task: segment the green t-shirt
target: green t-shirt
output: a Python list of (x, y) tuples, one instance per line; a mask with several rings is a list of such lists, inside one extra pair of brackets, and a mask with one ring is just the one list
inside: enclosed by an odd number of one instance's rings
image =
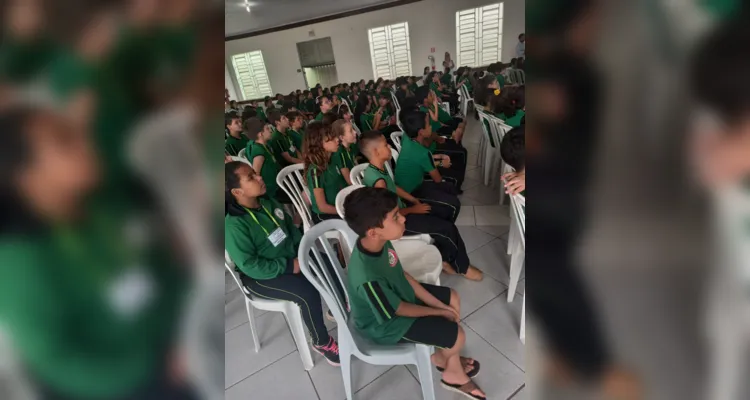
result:
[(505, 85), (506, 83), (504, 75), (500, 74), (497, 74), (496, 77), (499, 87), (500, 88), (502, 89)]
[(349, 297), (352, 317), (356, 328), (363, 334), (375, 342), (381, 344), (394, 344), (398, 342), (414, 323), (415, 318), (397, 316), (396, 312), (401, 302), (416, 304), (416, 297), (413, 289), (406, 278), (397, 254), (390, 242), (386, 242), (384, 248), (378, 253), (372, 253), (363, 248), (358, 240), (357, 245), (353, 251), (347, 268), (348, 276), (347, 290)]
[(39, 73), (43, 71), (56, 56), (57, 47), (53, 41), (46, 37), (40, 37), (29, 40), (20, 40), (8, 35), (4, 39), (0, 44), (0, 77), (4, 81), (15, 83), (24, 83), (34, 79)]
[(340, 170), (345, 168), (350, 170), (357, 164), (356, 157), (359, 152), (358, 145), (355, 143), (350, 145), (348, 149), (341, 144), (340, 143), (339, 148), (336, 153), (333, 154), (331, 160), (331, 164), (335, 166)]
[(321, 112), (319, 112), (317, 116), (315, 118), (316, 121), (322, 121), (323, 119), (323, 113)]
[[(440, 113), (442, 110), (442, 108), (438, 106), (438, 120), (433, 120), (430, 116), (430, 124), (433, 132), (437, 132), (443, 125), (441, 122), (440, 117)], [(421, 106), (419, 110), (425, 113), (425, 114), (429, 115), (429, 109), (425, 106)]]
[(326, 203), (335, 207), (335, 200), (336, 196), (340, 190), (347, 186), (346, 181), (334, 164), (330, 162), (325, 171), (321, 171), (317, 166), (311, 165), (308, 169), (306, 177), (311, 199), (311, 210), (317, 214), (323, 214), (318, 207), (314, 193), (314, 189), (321, 187), (324, 191)]
[(225, 143), (225, 151), (229, 153), (229, 154), (233, 156), (237, 156), (242, 149), (247, 147), (248, 143), (248, 139), (244, 135), (240, 134), (240, 138), (237, 138), (230, 135), (226, 138)]
[(303, 131), (301, 130), (298, 132), (294, 130), (290, 129), (287, 132), (287, 133), (291, 139), (295, 147), (298, 152), (301, 152), (303, 143)]
[(264, 161), (260, 173), (266, 186), (266, 195), (270, 198), (275, 199), (279, 188), (276, 181), (276, 178), (281, 168), (276, 157), (270, 150), (267, 145), (261, 144), (256, 142), (250, 145), (250, 154), (247, 154), (247, 159), (250, 161), (251, 165), (256, 156), (264, 156)]
[(469, 77), (460, 77), (458, 81), (459, 84), (463, 82), (469, 92), (471, 92), (473, 88), (469, 79), (467, 78)]
[(54, 228), (43, 227), (32, 233), (4, 234), (0, 240), (0, 320), (25, 368), (42, 383), (67, 398), (121, 398), (144, 386), (162, 372), (163, 362), (174, 344), (174, 326), (178, 323), (188, 271), (178, 266), (163, 249), (167, 240), (157, 232), (149, 231), (149, 221), (144, 211), (132, 208), (134, 201), (118, 194), (87, 203), (83, 220)]
[(256, 115), (260, 120), (265, 122), (267, 119), (266, 115), (263, 109), (260, 106), (256, 108)]
[(522, 118), (525, 116), (525, 112), (522, 110), (517, 110), (514, 116), (508, 117), (503, 113), (495, 114), (495, 116), (505, 121), (506, 124), (514, 128), (520, 126)]
[(404, 140), (402, 143), (402, 149), (394, 172), (396, 184), (408, 193), (412, 193), (416, 189), (422, 184), (424, 178), (424, 174), (428, 173), (435, 169), (432, 155), (429, 150), (422, 145), (413, 140)]
[[(299, 229), (294, 226), (292, 219), (284, 210), (281, 204), (274, 200), (264, 196), (259, 198), (261, 209), (247, 209), (245, 214), (241, 216), (226, 215), (225, 220), (225, 248), (231, 259), (242, 273), (251, 278), (258, 280), (265, 280), (272, 279), (282, 274), (286, 271), (289, 260), (296, 258), (302, 235)], [(281, 242), (275, 245), (269, 240), (269, 236), (280, 227), (287, 237)]]
[(366, 131), (371, 130), (373, 129), (374, 119), (374, 114), (370, 113), (362, 113), (360, 117), (360, 124), (363, 130)]
[(441, 98), (442, 94), (443, 93), (438, 90), (438, 84), (434, 82), (431, 82), (430, 85), (430, 89), (435, 93), (439, 100)]
[[(366, 186), (370, 187), (374, 187), (376, 183), (380, 180), (384, 180), (386, 184), (387, 189), (397, 195), (397, 186), (386, 170), (382, 170), (371, 164), (364, 171), (364, 177), (362, 182)], [(398, 202), (399, 208), (405, 208), (403, 201), (399, 197)]]
[(298, 158), (298, 148), (294, 143), (290, 135), (286, 134), (274, 129), (274, 132), (270, 142), (271, 147), (276, 157), (279, 164), (282, 168), (291, 164), (283, 157), (282, 153), (288, 152), (291, 157)]

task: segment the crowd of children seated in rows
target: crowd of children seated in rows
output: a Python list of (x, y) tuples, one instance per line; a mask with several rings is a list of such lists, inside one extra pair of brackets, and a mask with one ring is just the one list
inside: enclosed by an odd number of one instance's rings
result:
[[(443, 374), (442, 386), (480, 400), (486, 397), (471, 379), (480, 371), (479, 361), (457, 356), (465, 340), (459, 321), (459, 298), (453, 289), (420, 283), (404, 272), (390, 243), (405, 234), (429, 234), (441, 255), (444, 272), (476, 281), (483, 279), (483, 273), (472, 265), (455, 222), (461, 207), (459, 198), (467, 164), (467, 149), (461, 144), (467, 122), (446, 112), (440, 104), (447, 101), (457, 111), (457, 89), (464, 84), (474, 94), (475, 102), (513, 127), (501, 144), (502, 153), (520, 174), (523, 169), (523, 88), (505, 84), (501, 65), (494, 65), (477, 80), (467, 68), (459, 68), (454, 74), (430, 71), (421, 87), (413, 77), (338, 85), (330, 89), (316, 88), (266, 100), (263, 108), (252, 102), (240, 112), (234, 102), (225, 117), (226, 139), (225, 156), (226, 196), (225, 248), (241, 273), (242, 281), (254, 296), (298, 302), (315, 351), (323, 355), (330, 364), (339, 365), (338, 345), (325, 329), (320, 295), (301, 273), (297, 253), (302, 234), (284, 205), (292, 202), (276, 181), (280, 170), (292, 164), (303, 164), (313, 223), (340, 217), (335, 206), (336, 194), (351, 184), (350, 173), (355, 165), (368, 162), (362, 182), (367, 187), (353, 191), (344, 203), (346, 222), (360, 237), (348, 264), (348, 290), (355, 326), (377, 343), (419, 342), (439, 348), (432, 360)], [(404, 131), (393, 177), (386, 170), (386, 164), (393, 163), (390, 134), (400, 130), (399, 121)], [(391, 89), (395, 90), (400, 113), (398, 122)], [(242, 155), (248, 162), (234, 161), (229, 157)]]

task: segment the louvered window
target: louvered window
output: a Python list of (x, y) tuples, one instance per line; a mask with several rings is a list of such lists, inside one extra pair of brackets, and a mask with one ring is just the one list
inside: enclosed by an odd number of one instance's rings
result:
[(257, 99), (272, 95), (272, 90), (261, 51), (253, 51), (247, 53), (232, 55), (232, 62), (236, 79), (241, 91), (242, 96), (242, 100)]
[(465, 66), (476, 67), (485, 66), (501, 60), (502, 34), (503, 3), (489, 5), (462, 11), (456, 12), (457, 58), (457, 66)]
[(392, 80), (400, 76), (411, 76), (411, 63), (408, 22), (401, 23), (377, 28), (369, 29), (368, 34), (370, 46), (373, 69), (375, 79), (381, 78)]

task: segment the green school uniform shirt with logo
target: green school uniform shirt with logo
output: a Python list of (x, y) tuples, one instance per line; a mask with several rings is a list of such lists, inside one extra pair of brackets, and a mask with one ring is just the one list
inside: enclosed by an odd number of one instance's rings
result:
[[(225, 220), (225, 247), (231, 259), (242, 273), (253, 279), (260, 280), (272, 279), (284, 273), (287, 269), (289, 261), (297, 257), (297, 252), (302, 236), (300, 230), (293, 225), (292, 217), (286, 214), (281, 204), (274, 200), (264, 196), (259, 198), (261, 209), (248, 209), (246, 214), (240, 216), (226, 215)], [(279, 227), (287, 236), (282, 242), (275, 245), (268, 239)]]
[(358, 240), (356, 247), (352, 253), (347, 270), (348, 274), (347, 291), (349, 295), (351, 314), (356, 328), (367, 337), (379, 344), (394, 344), (398, 342), (414, 323), (415, 318), (397, 316), (396, 312), (401, 302), (416, 304), (416, 297), (413, 289), (406, 278), (398, 257), (391, 243), (387, 242), (378, 255), (364, 250)]
[(149, 215), (133, 208), (133, 201), (120, 196), (111, 196), (86, 203), (86, 213), (80, 221), (63, 226), (45, 227), (28, 233), (4, 234), (0, 240), (0, 319), (26, 369), (42, 383), (67, 398), (121, 398), (129, 395), (163, 373), (163, 363), (168, 353), (173, 350), (175, 327), (179, 320), (182, 301), (189, 271), (176, 265), (163, 250), (165, 240), (149, 228)]
[(258, 156), (263, 156), (264, 158), (263, 164), (260, 173), (266, 186), (266, 195), (270, 198), (275, 199), (279, 188), (277, 183), (276, 178), (281, 168), (278, 163), (278, 159), (271, 151), (267, 144), (261, 144), (256, 142), (250, 146), (251, 151), (247, 158), (252, 165), (254, 158)]
[(356, 157), (359, 152), (358, 145), (355, 143), (350, 145), (348, 149), (340, 143), (338, 151), (332, 155), (331, 161), (331, 165), (333, 165), (340, 170), (345, 168), (350, 170), (357, 164)]
[(286, 133), (282, 133), (274, 128), (274, 132), (270, 142), (271, 148), (275, 155), (279, 164), (282, 168), (291, 164), (285, 159), (284, 160), (282, 153), (287, 152), (292, 158), (298, 158), (298, 151), (299, 149), (294, 143), (290, 136)]
[(233, 156), (237, 156), (241, 150), (248, 146), (248, 139), (243, 135), (241, 133), (239, 138), (230, 135), (226, 138), (225, 143), (225, 151), (229, 153), (229, 154)]
[(301, 152), (303, 143), (303, 132), (301, 129), (299, 132), (294, 130), (288, 129), (287, 132), (298, 152)]
[[(386, 170), (382, 170), (371, 164), (364, 170), (363, 184), (368, 187), (374, 187), (376, 183), (380, 180), (384, 180), (386, 184), (387, 189), (397, 195), (397, 186)], [(401, 198), (398, 198), (398, 202), (399, 208), (406, 208)]]
[(363, 130), (367, 131), (373, 129), (374, 119), (374, 114), (370, 113), (362, 113), (360, 117), (360, 126), (361, 124)]
[(308, 187), (310, 192), (312, 211), (318, 214), (323, 214), (318, 207), (314, 193), (314, 189), (321, 187), (324, 191), (326, 203), (335, 207), (335, 200), (336, 196), (340, 190), (347, 186), (347, 184), (340, 171), (331, 161), (325, 171), (321, 171), (317, 166), (311, 165), (308, 170), (306, 176)]
[(424, 174), (428, 173), (435, 169), (432, 155), (427, 148), (413, 140), (404, 140), (402, 143), (402, 150), (399, 157), (394, 174), (397, 185), (410, 194), (421, 185), (424, 178)]

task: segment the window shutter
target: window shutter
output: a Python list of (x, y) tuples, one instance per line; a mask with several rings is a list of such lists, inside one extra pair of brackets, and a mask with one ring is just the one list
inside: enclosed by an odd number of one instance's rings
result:
[(503, 3), (499, 3), (491, 5), (457, 12), (456, 17), (457, 52), (458, 58), (458, 65), (474, 67), (485, 66), (501, 60)]
[(386, 26), (368, 30), (373, 70), (375, 78), (394, 79), (400, 76), (411, 75), (411, 66), (408, 24), (407, 22)]
[(255, 51), (246, 53), (233, 55), (232, 60), (236, 78), (241, 90), (243, 100), (256, 99), (272, 95), (272, 91), (261, 51)]

